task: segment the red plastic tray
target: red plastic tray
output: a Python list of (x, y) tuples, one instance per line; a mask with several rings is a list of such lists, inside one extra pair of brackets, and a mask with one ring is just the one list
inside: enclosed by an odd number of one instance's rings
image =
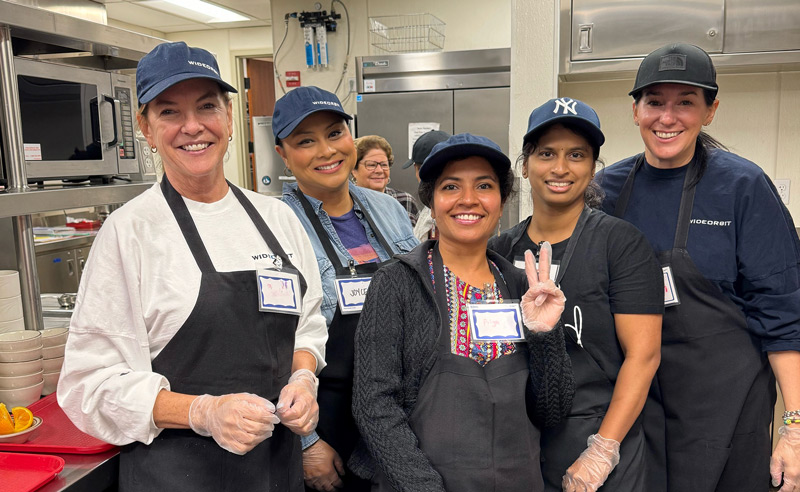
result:
[(0, 453), (0, 474), (3, 478), (0, 482), (0, 492), (23, 492), (34, 491), (50, 481), (64, 468), (65, 462), (61, 457), (48, 455), (32, 454)]
[(114, 448), (115, 446), (85, 434), (75, 427), (57, 403), (56, 394), (54, 393), (39, 400), (28, 407), (34, 415), (41, 417), (43, 421), (35, 436), (26, 442), (21, 444), (0, 443), (0, 451), (13, 451), (49, 453), (84, 454), (93, 454), (103, 452)]

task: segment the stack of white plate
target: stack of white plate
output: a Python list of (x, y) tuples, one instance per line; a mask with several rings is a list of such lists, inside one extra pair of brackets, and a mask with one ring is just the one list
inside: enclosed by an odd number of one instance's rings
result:
[(0, 270), (0, 333), (24, 330), (24, 326), (19, 275), (18, 271), (12, 270)]
[(42, 389), (42, 396), (48, 395), (56, 391), (62, 365), (64, 360), (65, 346), (68, 335), (68, 328), (64, 327), (41, 330), (41, 334), (43, 343), (42, 353), (43, 359), (43, 373), (44, 385)]
[(0, 334), (0, 402), (5, 403), (7, 407), (18, 406), (26, 406), (39, 399), (44, 385), (43, 374), (43, 341), (41, 332), (28, 330)]

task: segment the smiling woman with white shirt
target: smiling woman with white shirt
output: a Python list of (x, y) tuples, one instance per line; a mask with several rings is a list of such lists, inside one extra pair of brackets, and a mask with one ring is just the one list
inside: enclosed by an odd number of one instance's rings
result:
[[(320, 374), (319, 400), (320, 420), (317, 433), (303, 440), (303, 456), (306, 485), (313, 490), (369, 491), (369, 483), (344, 469), (359, 437), (351, 412), (353, 366), (353, 338), (369, 276), (394, 255), (411, 250), (417, 243), (404, 209), (389, 195), (350, 184), (349, 178), (356, 161), (357, 152), (347, 124), (350, 119), (335, 94), (315, 87), (298, 87), (276, 101), (273, 122), (276, 149), (298, 182), (284, 184), (283, 199), (294, 211), (310, 238), (317, 257), (324, 294), (322, 311), (328, 323), (327, 366)], [(363, 293), (352, 296), (353, 291)]]
[[(233, 126), (230, 92), (237, 91), (219, 77), (219, 67), (210, 52), (181, 43), (162, 43), (140, 61), (137, 69), (138, 123), (153, 152), (161, 156), (165, 174), (157, 184), (110, 215), (95, 239), (78, 293), (58, 389), (58, 402), (78, 428), (105, 441), (121, 446), (119, 491), (192, 490), (302, 492), (303, 484), (299, 434), (311, 434), (318, 420), (315, 373), (324, 367), (325, 324), (320, 309), (322, 294), (314, 252), (299, 222), (283, 202), (233, 186), (223, 176), (223, 165)], [(264, 293), (277, 291), (285, 301), (282, 305), (264, 303)], [(266, 258), (264, 266), (254, 259)]]

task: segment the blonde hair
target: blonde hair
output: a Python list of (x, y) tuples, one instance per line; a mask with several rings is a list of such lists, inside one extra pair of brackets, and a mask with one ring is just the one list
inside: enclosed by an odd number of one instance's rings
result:
[(367, 135), (355, 139), (354, 142), (357, 152), (357, 159), (354, 169), (358, 169), (358, 164), (362, 161), (364, 157), (370, 150), (377, 149), (381, 150), (386, 154), (390, 167), (393, 162), (393, 155), (391, 147), (386, 139), (377, 135)]

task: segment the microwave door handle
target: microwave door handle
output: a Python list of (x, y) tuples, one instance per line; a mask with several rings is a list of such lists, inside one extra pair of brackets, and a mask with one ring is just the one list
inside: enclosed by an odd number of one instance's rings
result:
[(108, 102), (111, 106), (112, 110), (112, 124), (114, 132), (114, 136), (112, 140), (108, 142), (104, 142), (109, 148), (117, 145), (118, 141), (118, 129), (121, 124), (121, 111), (119, 110), (120, 104), (118, 100), (108, 95), (104, 94), (102, 96), (104, 101)]

